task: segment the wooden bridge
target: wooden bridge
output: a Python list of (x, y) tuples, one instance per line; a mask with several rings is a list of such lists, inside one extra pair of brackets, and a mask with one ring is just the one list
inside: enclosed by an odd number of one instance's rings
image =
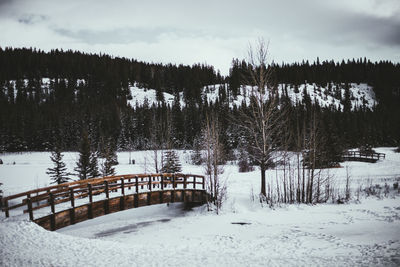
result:
[(357, 161), (374, 163), (378, 161), (379, 159), (383, 159), (385, 158), (385, 154), (383, 153), (367, 152), (353, 151), (347, 151), (342, 155), (342, 159), (345, 161)]
[(23, 213), (29, 214), (29, 219), (48, 230), (56, 230), (80, 222), (111, 213), (144, 206), (164, 203), (183, 202), (188, 205), (204, 204), (207, 200), (204, 176), (189, 174), (131, 174), (91, 179), (66, 183), (33, 190), (5, 197), (1, 200), (6, 217)]

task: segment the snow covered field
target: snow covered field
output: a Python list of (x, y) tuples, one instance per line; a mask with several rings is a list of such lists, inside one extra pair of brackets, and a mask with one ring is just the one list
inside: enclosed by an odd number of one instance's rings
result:
[[(325, 266), (357, 265), (376, 266), (400, 266), (400, 201), (397, 192), (392, 189), (388, 197), (361, 197), (360, 203), (352, 200), (349, 204), (285, 205), (271, 209), (251, 200), (252, 191), (259, 192), (259, 171), (239, 174), (235, 165), (226, 165), (224, 174), (228, 184), (228, 196), (221, 215), (217, 215), (203, 207), (196, 208), (191, 211), (183, 211), (181, 204), (159, 205), (128, 210), (90, 220), (52, 232), (46, 230), (20, 217), (5, 219), (2, 213), (0, 219), (0, 266), (169, 266), (173, 265), (216, 266), (308, 266), (312, 265)], [(4, 163), (0, 168), (0, 181), (6, 195), (48, 185), (50, 181), (45, 172), (51, 165), (48, 153), (40, 152), (0, 155)], [(346, 174), (346, 165), (351, 178), (353, 188), (386, 183), (393, 189), (393, 183), (400, 180), (400, 153), (393, 153), (393, 148), (376, 148), (377, 152), (386, 153), (386, 159), (375, 163), (346, 162), (339, 168), (329, 170), (341, 187)], [(132, 152), (131, 157), (137, 161), (135, 165), (128, 165), (129, 152), (118, 153), (119, 164), (116, 168), (118, 174), (152, 172), (152, 152)], [(203, 168), (189, 164), (189, 152), (179, 151), (184, 173), (203, 174)], [(65, 153), (64, 159), (71, 172), (77, 158), (77, 153)], [(276, 172), (269, 171), (267, 177), (272, 178)]]

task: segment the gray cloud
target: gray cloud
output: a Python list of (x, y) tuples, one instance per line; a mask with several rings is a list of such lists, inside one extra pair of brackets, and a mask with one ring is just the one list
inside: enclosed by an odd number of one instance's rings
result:
[(8, 4), (12, 2), (12, 0), (0, 0), (0, 6), (2, 6)]
[(271, 41), (271, 52), (274, 60), (290, 62), (306, 59), (315, 60), (317, 56), (327, 59), (340, 60), (344, 58), (365, 56), (374, 60), (387, 59), (400, 62), (400, 0), (337, 0), (333, 1), (305, 0), (300, 1), (290, 0), (249, 0), (245, 1), (215, 0), (192, 1), (182, 0), (167, 1), (161, 0), (136, 1), (122, 0), (115, 5), (108, 1), (94, 0), (81, 1), (75, 0), (64, 1), (44, 0), (0, 0), (0, 43), (9, 46), (34, 46), (47, 50), (54, 48), (73, 49), (89, 52), (103, 52), (118, 56), (134, 57), (143, 60), (191, 64), (199, 62), (207, 62), (226, 72), (232, 58), (244, 58), (248, 42), (256, 39), (261, 36)]
[(47, 19), (48, 19), (48, 17), (44, 15), (36, 14), (23, 14), (18, 18), (18, 22), (24, 24), (30, 25), (38, 23), (43, 21)]
[(179, 29), (165, 28), (118, 28), (111, 30), (94, 30), (84, 29), (77, 31), (72, 31), (68, 29), (64, 28), (57, 28), (53, 30), (58, 34), (81, 41), (88, 44), (127, 44), (136, 42), (155, 43), (159, 40), (163, 34), (168, 35), (170, 34), (176, 36), (177, 38), (185, 36), (196, 35), (194, 32), (190, 32), (183, 30)]
[(355, 42), (361, 45), (366, 44), (374, 45), (373, 44), (379, 45), (400, 46), (400, 20), (396, 17), (377, 17), (369, 15), (350, 13), (340, 17), (338, 23), (329, 25), (325, 35), (334, 39), (338, 42)]

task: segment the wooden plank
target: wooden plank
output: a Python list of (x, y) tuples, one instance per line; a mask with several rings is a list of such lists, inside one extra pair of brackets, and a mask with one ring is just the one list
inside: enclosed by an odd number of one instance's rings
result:
[(93, 216), (94, 218), (105, 215), (106, 213), (105, 214), (104, 203), (106, 201), (102, 200), (104, 201), (100, 201), (92, 203), (93, 207)]
[(73, 206), (70, 210), (69, 208), (69, 220), (70, 224), (75, 224), (75, 209)]
[(89, 216), (89, 208), (91, 204), (89, 203), (90, 204), (85, 204), (74, 208), (74, 216), (75, 214), (74, 222), (77, 223), (90, 219), (91, 219)]
[(51, 230), (50, 221), (50, 216), (48, 215), (49, 216), (42, 217), (34, 220), (35, 223), (47, 230)]
[(75, 211), (74, 210), (73, 208), (62, 211), (58, 212), (54, 215), (54, 230), (56, 230), (70, 225), (74, 223), (69, 219), (71, 218), (70, 214)]
[(121, 201), (121, 197), (115, 197), (105, 201), (108, 202), (108, 214), (116, 212), (121, 211), (120, 206), (121, 208), (120, 199)]

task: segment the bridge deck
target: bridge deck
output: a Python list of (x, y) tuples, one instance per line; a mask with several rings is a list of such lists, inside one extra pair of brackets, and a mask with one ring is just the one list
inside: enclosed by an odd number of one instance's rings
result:
[(54, 230), (79, 222), (107, 214), (127, 209), (150, 205), (174, 202), (197, 203), (201, 204), (206, 202), (207, 195), (205, 191), (205, 181), (203, 176), (188, 174), (143, 174), (133, 175), (133, 174), (83, 180), (42, 188), (21, 193), (3, 198), (3, 207), (6, 217), (10, 217), (10, 211), (16, 213), (21, 212), (29, 214), (29, 219), (50, 230)]

